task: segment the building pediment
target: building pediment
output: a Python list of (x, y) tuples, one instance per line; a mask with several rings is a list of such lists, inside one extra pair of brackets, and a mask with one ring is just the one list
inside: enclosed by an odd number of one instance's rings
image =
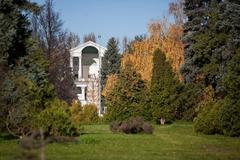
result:
[(73, 47), (70, 51), (70, 54), (73, 55), (77, 53), (77, 54), (81, 54), (84, 48), (85, 49), (87, 47), (93, 47), (97, 49), (98, 50), (98, 54), (99, 52), (102, 58), (104, 54), (107, 49), (107, 48), (104, 47), (97, 43), (90, 41), (83, 43), (74, 48)]

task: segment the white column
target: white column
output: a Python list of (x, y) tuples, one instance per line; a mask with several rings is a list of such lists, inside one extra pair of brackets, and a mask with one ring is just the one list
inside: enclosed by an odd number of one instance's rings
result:
[(80, 88), (82, 89), (83, 100), (85, 101), (86, 100), (85, 93), (85, 87)]
[(70, 66), (72, 72), (73, 70), (73, 58), (74, 57), (70, 56)]
[(101, 55), (102, 53), (99, 48), (99, 72), (98, 79), (99, 77), (98, 84), (98, 99), (99, 97), (98, 102), (99, 103), (98, 106), (99, 115), (103, 114), (101, 112), (101, 106), (102, 108), (101, 103), (101, 85), (100, 80), (101, 82), (101, 75), (102, 77), (101, 72), (101, 66), (102, 62)]
[(82, 56), (81, 55), (77, 58), (79, 58), (79, 64), (78, 77), (79, 81), (82, 77)]

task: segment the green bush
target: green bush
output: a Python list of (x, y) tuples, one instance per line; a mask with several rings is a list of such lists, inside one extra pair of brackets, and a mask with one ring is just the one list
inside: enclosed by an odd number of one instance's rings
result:
[(97, 105), (91, 104), (86, 104), (88, 105), (84, 105), (83, 108), (83, 109), (80, 115), (80, 123), (85, 124), (91, 124), (98, 123), (99, 121), (98, 110), (96, 106)]
[(226, 97), (225, 102), (225, 103), (220, 111), (220, 121), (222, 129), (224, 134), (228, 136), (240, 136), (240, 101), (238, 100), (234, 102), (233, 100)]
[(222, 133), (222, 131), (220, 123), (220, 118), (219, 116), (221, 108), (223, 105), (223, 101), (210, 101), (202, 106), (199, 112), (197, 117), (194, 120), (194, 129), (196, 132), (200, 132), (206, 134), (211, 134)]
[(74, 123), (73, 123), (71, 119), (71, 115), (69, 107), (66, 102), (62, 101), (58, 99), (56, 99), (51, 102), (50, 101), (49, 107), (48, 107), (41, 112), (38, 117), (38, 122), (39, 128), (41, 127), (51, 136), (76, 136), (80, 134), (78, 126)]
[(81, 121), (81, 118), (82, 114), (81, 116), (82, 111), (82, 107), (79, 101), (74, 101), (72, 104), (70, 109), (71, 113), (71, 118), (74, 123), (78, 125), (80, 125)]
[(193, 84), (181, 84), (177, 85), (174, 91), (174, 94), (171, 95), (170, 102), (171, 108), (174, 108), (174, 117), (177, 119), (182, 119), (184, 120), (191, 121), (195, 118), (197, 114), (196, 112), (196, 108), (200, 100), (200, 96), (202, 91), (200, 86)]

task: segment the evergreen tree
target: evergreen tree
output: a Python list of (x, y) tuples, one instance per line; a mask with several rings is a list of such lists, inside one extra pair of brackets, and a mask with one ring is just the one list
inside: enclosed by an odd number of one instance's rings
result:
[(225, 99), (225, 103), (221, 111), (220, 116), (220, 120), (223, 131), (224, 134), (232, 136), (240, 136), (240, 98), (239, 100), (240, 94), (240, 90), (239, 92), (240, 84), (240, 48), (239, 48), (234, 56), (231, 61), (228, 67), (228, 73), (225, 78), (224, 80), (224, 84), (226, 87), (227, 95)]
[(121, 55), (119, 54), (118, 41), (113, 37), (109, 39), (107, 46), (107, 51), (105, 53), (103, 58), (102, 59), (101, 76), (101, 81), (102, 89), (105, 86), (107, 78), (107, 76), (111, 74), (115, 74), (119, 73), (120, 63), (120, 61)]
[(168, 61), (166, 59), (165, 55), (158, 49), (154, 51), (153, 56), (153, 69), (152, 74), (150, 91), (151, 97), (151, 106), (153, 113), (153, 118), (158, 122), (159, 119), (162, 118), (169, 120), (172, 118), (171, 111), (172, 108), (169, 107), (169, 99), (171, 95), (176, 84), (175, 76), (172, 70), (172, 68)]
[(27, 16), (23, 13), (35, 11), (39, 8), (36, 5), (25, 0), (1, 0), (0, 3), (0, 65), (3, 65), (3, 63), (8, 64), (14, 64), (19, 57), (22, 57), (27, 54), (27, 50), (29, 41), (28, 40), (30, 36), (30, 32), (28, 28), (29, 22), (27, 19)]
[(143, 108), (144, 106), (144, 102), (146, 95), (145, 97), (144, 90), (146, 89), (144, 81), (142, 80), (140, 76), (134, 69), (130, 63), (128, 64), (127, 64), (125, 68), (121, 69), (120, 73), (119, 74), (117, 83), (114, 87), (111, 93), (106, 97), (107, 115), (108, 120), (112, 121), (115, 120), (123, 120), (127, 119), (132, 116), (142, 116), (145, 109)]
[[(197, 1), (185, 0), (185, 12), (188, 18), (188, 22), (186, 22), (184, 39), (186, 44), (185, 53), (185, 63), (182, 69), (182, 72), (186, 82), (191, 83), (203, 84), (205, 87), (212, 86), (216, 94), (216, 103), (225, 97), (223, 106), (217, 106), (221, 109), (219, 113), (214, 113), (221, 117), (217, 125), (221, 125), (224, 134), (234, 136), (240, 135), (240, 127), (239, 123), (240, 109), (238, 100), (239, 98), (239, 90), (238, 92), (239, 84), (239, 53), (238, 49), (240, 45), (240, 36), (239, 38), (240, 31), (239, 27), (240, 15), (240, 1), (234, 0), (213, 0), (207, 1), (203, 0)], [(209, 115), (207, 114), (202, 114), (200, 115), (203, 120), (207, 120)]]
[(239, 37), (240, 32), (238, 23), (240, 20), (240, 7), (238, 1), (227, 0), (223, 1), (219, 0), (212, 0), (208, 1), (202, 0), (198, 1), (186, 0), (185, 3), (185, 14), (187, 15), (188, 19), (184, 26), (185, 32), (184, 36), (184, 40), (186, 44), (185, 53), (185, 62), (182, 71), (185, 81), (189, 83), (193, 83), (204, 84), (206, 87), (210, 85), (213, 87), (218, 96), (225, 96), (225, 90), (222, 81), (227, 72), (227, 65), (229, 62), (235, 51), (240, 44)]
[(4, 130), (16, 135), (21, 135), (29, 133), (34, 127), (33, 120), (38, 112), (45, 108), (47, 101), (54, 97), (53, 88), (49, 83), (48, 78), (48, 61), (43, 56), (42, 52), (37, 49), (30, 36), (29, 23), (26, 13), (32, 12), (38, 9), (36, 5), (25, 0), (0, 0), (0, 33), (1, 37), (0, 44), (0, 74), (4, 76), (0, 81), (0, 102), (1, 106), (0, 117), (0, 129)]

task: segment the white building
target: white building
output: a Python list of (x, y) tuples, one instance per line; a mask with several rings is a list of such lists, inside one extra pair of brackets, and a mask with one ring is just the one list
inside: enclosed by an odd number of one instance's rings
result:
[(100, 77), (101, 59), (103, 56), (106, 50), (106, 48), (98, 44), (91, 41), (82, 44), (70, 50), (70, 67), (72, 68), (72, 72), (74, 76), (77, 89), (77, 95), (82, 105), (89, 104), (95, 104), (98, 108), (99, 115), (101, 115), (104, 111), (104, 110), (101, 106), (101, 98)]

